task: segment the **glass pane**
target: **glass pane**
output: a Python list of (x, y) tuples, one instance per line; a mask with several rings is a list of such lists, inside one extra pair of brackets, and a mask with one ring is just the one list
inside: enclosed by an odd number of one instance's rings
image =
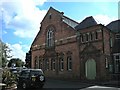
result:
[(43, 73), (40, 71), (31, 71), (31, 76), (40, 75)]
[(118, 56), (117, 54), (115, 59), (120, 59), (119, 54)]

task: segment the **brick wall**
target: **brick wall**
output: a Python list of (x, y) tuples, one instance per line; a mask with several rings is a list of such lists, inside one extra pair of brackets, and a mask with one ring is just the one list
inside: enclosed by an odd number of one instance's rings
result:
[[(108, 28), (102, 28), (105, 27), (100, 24), (100, 25), (93, 26), (82, 30), (77, 31), (80, 32), (82, 34), (91, 33), (95, 33), (97, 30), (98, 35), (98, 39), (91, 41), (86, 42), (82, 42), (77, 38), (76, 34), (76, 30), (62, 21), (62, 14), (64, 14), (53, 9), (49, 9), (48, 13), (46, 15), (41, 23), (40, 31), (33, 42), (31, 50), (32, 50), (32, 68), (36, 67), (35, 66), (35, 57), (37, 56), (43, 59), (44, 58), (48, 58), (49, 60), (49, 66), (51, 69), (51, 59), (54, 55), (55, 59), (56, 67), (58, 69), (54, 70), (50, 70), (52, 69), (46, 70), (44, 68), (44, 72), (46, 76), (47, 77), (66, 78), (76, 78), (87, 79), (85, 75), (85, 64), (88, 59), (94, 59), (96, 63), (96, 79), (100, 80), (103, 79), (107, 79), (108, 75), (108, 69), (106, 68), (105, 59), (106, 57), (110, 58), (110, 42), (109, 44), (110, 36), (110, 32), (106, 29)], [(46, 47), (46, 38), (47, 32), (50, 26), (54, 27), (54, 36), (55, 46), (51, 49), (48, 50)], [(61, 52), (64, 54), (64, 70), (62, 71), (61, 72), (58, 68), (58, 54), (62, 53)], [(67, 68), (67, 54), (65, 54), (69, 51), (72, 52), (72, 71), (68, 71)]]

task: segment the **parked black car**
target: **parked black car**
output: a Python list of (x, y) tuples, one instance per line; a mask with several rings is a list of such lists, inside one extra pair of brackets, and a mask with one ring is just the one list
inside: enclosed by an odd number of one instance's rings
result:
[(45, 77), (42, 70), (40, 69), (26, 69), (22, 70), (18, 78), (17, 83), (17, 87), (18, 89), (21, 88), (23, 89), (31, 87), (40, 88), (42, 88), (44, 84), (45, 80)]

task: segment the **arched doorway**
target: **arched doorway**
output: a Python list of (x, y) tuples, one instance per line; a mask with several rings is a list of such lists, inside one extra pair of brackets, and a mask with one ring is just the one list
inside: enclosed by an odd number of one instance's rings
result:
[(96, 63), (94, 59), (88, 59), (85, 64), (85, 74), (87, 79), (94, 80), (96, 76)]

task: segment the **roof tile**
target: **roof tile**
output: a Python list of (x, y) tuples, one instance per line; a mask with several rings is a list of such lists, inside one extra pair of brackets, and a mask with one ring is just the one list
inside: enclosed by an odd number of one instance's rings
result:
[(85, 18), (80, 24), (79, 22), (79, 26), (78, 24), (75, 28), (78, 30), (86, 28), (92, 26), (97, 25), (97, 23), (93, 17), (92, 16)]

